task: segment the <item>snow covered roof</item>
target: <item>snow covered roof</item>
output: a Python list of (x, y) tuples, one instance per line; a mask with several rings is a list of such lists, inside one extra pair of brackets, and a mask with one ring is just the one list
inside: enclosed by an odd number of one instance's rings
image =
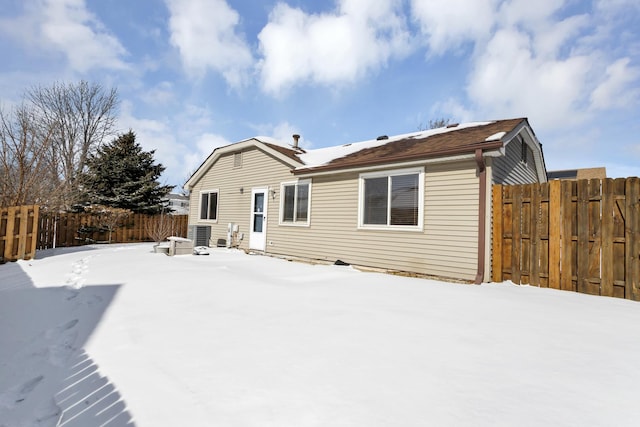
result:
[(323, 148), (309, 151), (298, 155), (304, 165), (295, 169), (293, 174), (299, 174), (389, 163), (425, 158), (471, 153), (477, 148), (489, 149), (502, 147), (504, 138), (518, 128), (527, 119), (521, 118), (484, 122), (473, 122), (461, 124), (450, 125), (446, 127), (366, 141), (334, 147)]
[(455, 124), (440, 128), (386, 137), (381, 137), (371, 140), (345, 144), (337, 146), (306, 150), (270, 137), (262, 136), (253, 137), (215, 150), (186, 184), (187, 187), (200, 177), (219, 155), (252, 146), (271, 153), (292, 167), (292, 173), (298, 175), (407, 161), (472, 153), (478, 148), (485, 150), (502, 148), (517, 132), (521, 127), (528, 124), (526, 117), (513, 119)]

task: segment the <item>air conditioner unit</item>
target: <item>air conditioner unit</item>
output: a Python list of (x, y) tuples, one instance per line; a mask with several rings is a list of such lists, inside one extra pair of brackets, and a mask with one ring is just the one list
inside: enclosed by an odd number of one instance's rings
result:
[(211, 230), (211, 226), (190, 225), (188, 229), (188, 234), (187, 238), (191, 239), (194, 243), (194, 247), (197, 246), (210, 246)]

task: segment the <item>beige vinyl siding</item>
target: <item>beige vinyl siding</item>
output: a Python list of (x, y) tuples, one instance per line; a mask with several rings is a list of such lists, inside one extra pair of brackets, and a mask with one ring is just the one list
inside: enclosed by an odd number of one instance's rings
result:
[(273, 226), (270, 221), (267, 237), (267, 251), (276, 254), (331, 261), (339, 259), (352, 264), (469, 280), (475, 278), (477, 257), (478, 185), (474, 161), (452, 164), (428, 165), (425, 170), (425, 186), (424, 231), (374, 230), (358, 229), (358, 173), (313, 177), (309, 227)]
[(530, 183), (538, 182), (538, 179), (533, 158), (529, 159), (526, 164), (521, 161), (521, 143), (516, 137), (506, 145), (505, 152), (505, 156), (500, 157), (493, 159), (493, 170), (492, 175), (494, 184), (504, 184), (508, 185)]
[[(291, 168), (275, 158), (256, 148), (252, 148), (242, 151), (242, 167), (234, 167), (234, 153), (223, 154), (195, 185), (191, 192), (189, 225), (211, 225), (211, 237), (210, 244), (214, 247), (218, 239), (227, 239), (227, 224), (231, 222), (239, 225), (239, 233), (245, 233), (240, 248), (248, 248), (251, 213), (251, 189), (258, 187), (269, 187), (276, 190), (276, 200), (267, 194), (267, 239), (272, 228), (276, 226), (278, 221), (280, 182), (292, 179)], [(217, 223), (199, 220), (200, 190), (218, 189), (218, 219)], [(243, 187), (243, 194), (239, 192)]]

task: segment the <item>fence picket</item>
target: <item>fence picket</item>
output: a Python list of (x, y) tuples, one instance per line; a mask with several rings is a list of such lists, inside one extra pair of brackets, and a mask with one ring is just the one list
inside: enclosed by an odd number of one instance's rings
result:
[(572, 269), (572, 183), (567, 181), (561, 182), (561, 218), (562, 218), (560, 258), (561, 272), (561, 290), (573, 290), (572, 279), (573, 274)]
[(533, 286), (540, 286), (540, 245), (541, 241), (540, 236), (540, 227), (541, 197), (541, 190), (540, 186), (534, 185), (529, 185), (531, 195), (530, 208), (530, 250), (529, 273), (529, 283)]
[(518, 188), (514, 188), (512, 195), (512, 214), (511, 219), (512, 223), (511, 236), (511, 280), (516, 283), (521, 283), (521, 265), (522, 243), (521, 227), (522, 211), (522, 191), (520, 187)]
[(602, 213), (601, 250), (601, 274), (600, 293), (604, 296), (614, 296), (613, 281), (613, 262), (614, 258), (613, 253), (613, 241), (614, 201), (614, 192), (613, 181), (610, 179), (604, 179), (602, 183)]
[(588, 196), (588, 181), (581, 180), (577, 182), (577, 272), (577, 282), (576, 280), (577, 291), (583, 293), (588, 293), (588, 287), (586, 283), (588, 270), (589, 248), (589, 235)]
[(548, 251), (549, 287), (556, 289), (560, 289), (560, 265), (561, 231), (561, 188), (560, 181), (554, 180), (549, 183), (549, 246)]

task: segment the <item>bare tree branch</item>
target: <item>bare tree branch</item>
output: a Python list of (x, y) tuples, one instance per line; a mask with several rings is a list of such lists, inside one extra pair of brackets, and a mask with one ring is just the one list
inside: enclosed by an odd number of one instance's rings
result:
[(42, 128), (32, 107), (22, 104), (9, 113), (0, 110), (0, 205), (5, 206), (30, 204), (43, 202), (52, 190), (47, 157), (51, 144), (53, 132), (53, 128)]
[(39, 116), (42, 129), (55, 129), (49, 152), (51, 173), (56, 177), (60, 186), (58, 205), (67, 209), (79, 201), (78, 180), (86, 164), (88, 156), (99, 147), (105, 137), (115, 134), (116, 111), (119, 103), (116, 89), (105, 90), (101, 85), (84, 81), (74, 84), (56, 83), (49, 87), (35, 86), (27, 92), (27, 98), (35, 108)]

